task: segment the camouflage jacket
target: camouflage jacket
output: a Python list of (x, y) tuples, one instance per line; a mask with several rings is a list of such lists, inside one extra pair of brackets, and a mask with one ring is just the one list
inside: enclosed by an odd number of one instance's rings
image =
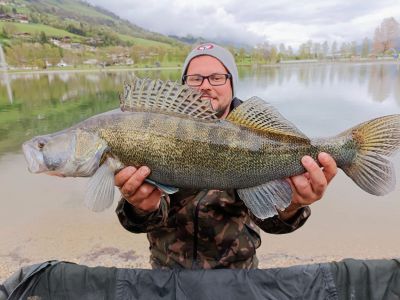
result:
[(202, 191), (188, 190), (182, 190), (170, 197), (163, 197), (159, 209), (152, 213), (146, 215), (136, 210), (124, 199), (119, 202), (116, 212), (123, 227), (129, 231), (136, 233), (146, 233), (150, 244), (151, 255), (150, 260), (153, 268), (184, 268), (191, 269), (202, 268), (206, 269), (215, 268), (256, 268), (258, 264), (256, 250), (261, 244), (259, 228), (269, 233), (279, 234), (291, 232), (302, 226), (310, 214), (310, 209), (306, 207), (300, 210), (291, 220), (283, 222), (277, 216), (263, 220), (258, 219), (250, 213), (245, 205), (238, 197), (234, 190), (221, 191), (217, 190)]
[(284, 222), (277, 216), (263, 220), (258, 219), (249, 212), (234, 190), (204, 190), (200, 191), (184, 189), (172, 195), (162, 197), (160, 206), (157, 211), (147, 214), (138, 211), (124, 199), (119, 202), (116, 212), (123, 227), (129, 231), (136, 233), (146, 233), (149, 241), (151, 254), (150, 261), (153, 268), (179, 268), (194, 269), (201, 268), (205, 269), (218, 268), (256, 268), (258, 264), (256, 250), (261, 243), (259, 228), (268, 233), (279, 234), (292, 232), (302, 226), (310, 215), (310, 208), (306, 207), (299, 210), (296, 215), (289, 220)]

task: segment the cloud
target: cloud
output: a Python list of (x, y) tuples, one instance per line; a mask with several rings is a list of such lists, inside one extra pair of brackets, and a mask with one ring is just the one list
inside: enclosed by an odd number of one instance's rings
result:
[(249, 32), (240, 24), (236, 23), (234, 15), (227, 13), (225, 9), (221, 6), (221, 2), (211, 1), (206, 0), (200, 5), (190, 5), (192, 2), (180, 1), (172, 1), (169, 3), (159, 2), (153, 5), (147, 3), (141, 7), (132, 4), (132, 9), (121, 10), (121, 16), (147, 29), (165, 34), (172, 34), (180, 36), (184, 36), (188, 35), (199, 36), (213, 40), (214, 39), (229, 41), (236, 41), (240, 43), (255, 43), (263, 39), (259, 35)]
[(174, 0), (170, 1), (154, 0), (143, 1), (133, 0), (90, 0), (91, 3), (103, 7), (128, 20), (146, 29), (164, 34), (171, 34), (181, 36), (189, 35), (200, 36), (206, 39), (249, 44), (253, 45), (267, 40), (276, 44), (283, 43), (297, 47), (301, 43), (311, 40), (319, 42), (335, 40), (339, 42), (356, 40), (360, 41), (367, 36), (372, 38), (374, 30), (384, 18), (393, 16), (400, 22), (400, 4), (398, 0), (355, 0), (351, 1), (343, 0), (310, 1), (302, 0), (261, 1), (255, 0), (223, 0), (219, 1), (211, 0), (194, 1)]
[(345, 22), (360, 15), (364, 15), (381, 7), (397, 4), (395, 0), (384, 0), (380, 1), (364, 0), (354, 0), (350, 1), (346, 0), (308, 1), (304, 0), (293, 1), (291, 0), (284, 0), (277, 2), (249, 0), (244, 7), (241, 1), (236, 0), (231, 2), (227, 7), (227, 11), (235, 15), (238, 22), (266, 22), (273, 23), (280, 22), (302, 24), (307, 25), (311, 24), (318, 25), (337, 23)]

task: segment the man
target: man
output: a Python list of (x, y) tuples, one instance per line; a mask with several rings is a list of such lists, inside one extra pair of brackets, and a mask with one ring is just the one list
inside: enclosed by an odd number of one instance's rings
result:
[[(310, 157), (304, 156), (301, 161), (308, 173), (287, 179), (292, 188), (293, 194), (291, 204), (277, 216), (261, 220), (252, 215), (234, 190), (212, 190), (208, 191), (182, 190), (175, 194), (168, 196), (163, 195), (160, 190), (144, 181), (151, 171), (145, 165), (138, 168), (128, 167), (120, 171), (115, 177), (115, 184), (120, 188), (123, 198), (119, 203), (116, 211), (122, 225), (128, 230), (135, 233), (146, 232), (150, 243), (152, 268), (256, 268), (258, 263), (255, 253), (261, 242), (258, 227), (266, 232), (278, 234), (291, 232), (301, 227), (310, 215), (309, 205), (322, 198), (328, 184), (337, 173), (336, 162), (327, 153), (319, 153), (318, 160), (322, 168)], [(241, 101), (234, 97), (237, 86), (238, 76), (237, 68), (232, 55), (225, 49), (214, 44), (203, 44), (192, 50), (185, 61), (182, 72), (182, 81), (202, 92), (203, 99), (208, 99), (220, 118), (225, 118)]]

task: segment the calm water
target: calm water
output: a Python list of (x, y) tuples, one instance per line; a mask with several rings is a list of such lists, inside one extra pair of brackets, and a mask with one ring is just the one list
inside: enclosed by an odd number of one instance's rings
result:
[[(121, 71), (116, 72), (81, 73), (21, 74), (2, 75), (0, 84), (0, 240), (6, 242), (0, 244), (0, 263), (2, 258), (10, 260), (9, 251), (17, 251), (19, 259), (15, 261), (15, 265), (52, 258), (72, 259), (70, 255), (79, 255), (71, 250), (71, 245), (85, 245), (87, 252), (91, 250), (87, 241), (104, 234), (105, 227), (114, 229), (102, 242), (113, 241), (113, 236), (120, 234), (122, 239), (133, 239), (119, 226), (112, 210), (99, 214), (88, 212), (82, 204), (86, 179), (65, 179), (29, 174), (20, 149), (22, 142), (34, 136), (60, 130), (88, 117), (118, 107), (118, 95), (124, 82), (133, 76), (133, 72)], [(257, 95), (273, 104), (282, 114), (309, 136), (330, 136), (366, 120), (387, 114), (400, 113), (400, 65), (395, 63), (375, 64), (294, 65), (278, 67), (241, 68), (237, 97), (244, 99)], [(312, 257), (371, 257), (398, 256), (400, 248), (399, 232), (400, 224), (400, 183), (397, 184), (396, 191), (388, 196), (377, 198), (364, 193), (340, 172), (331, 185), (323, 201), (312, 206), (313, 215), (303, 228), (295, 233), (282, 236), (263, 236), (264, 242), (259, 253), (267, 261), (282, 253), (290, 257)], [(179, 70), (134, 72), (137, 76), (177, 80), (180, 74)], [(398, 155), (394, 160), (397, 173), (400, 174), (400, 160)], [(90, 223), (90, 233), (82, 234)], [(66, 242), (66, 227), (71, 228)], [(26, 245), (30, 245), (31, 251), (22, 250)], [(84, 224), (75, 231), (76, 224)]]

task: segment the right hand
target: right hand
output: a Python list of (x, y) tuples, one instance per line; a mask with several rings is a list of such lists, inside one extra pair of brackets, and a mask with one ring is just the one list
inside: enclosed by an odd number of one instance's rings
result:
[(115, 185), (119, 188), (124, 199), (125, 199), (133, 206), (143, 212), (148, 213), (155, 211), (159, 208), (161, 200), (162, 193), (159, 189), (152, 185), (144, 182), (145, 178), (150, 174), (150, 170), (147, 166), (143, 166), (137, 169), (134, 167), (130, 166), (125, 168), (118, 172), (115, 176)]

